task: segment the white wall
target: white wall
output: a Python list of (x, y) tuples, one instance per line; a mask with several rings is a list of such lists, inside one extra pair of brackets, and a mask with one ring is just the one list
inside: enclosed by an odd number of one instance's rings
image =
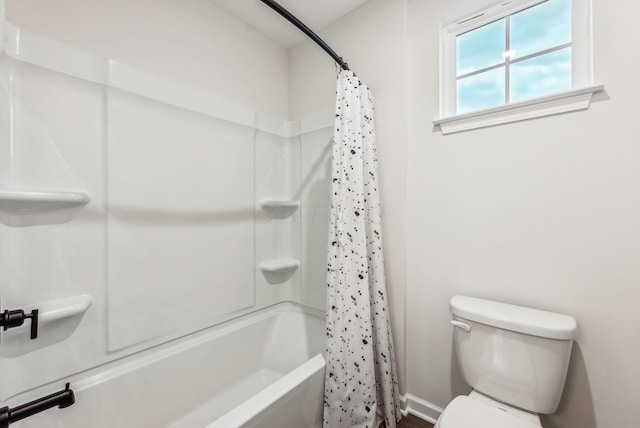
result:
[[(404, 388), (404, 372), (405, 254), (406, 240), (404, 219), (406, 200), (405, 187), (406, 141), (403, 111), (404, 89), (403, 67), (404, 59), (404, 5), (401, 1), (373, 0), (319, 33), (349, 64), (351, 69), (371, 88), (375, 101), (375, 111), (380, 187), (382, 199), (383, 235), (391, 318), (402, 390)], [(335, 84), (336, 70), (332, 61), (321, 49), (308, 41), (304, 41), (289, 50), (289, 95), (290, 117), (307, 117), (319, 112), (332, 111), (335, 107)], [(303, 247), (326, 248), (326, 226), (320, 217), (311, 227), (324, 228), (322, 233), (302, 235), (314, 238), (303, 243)], [(312, 287), (324, 287), (326, 283), (326, 272), (320, 269), (315, 272), (316, 278), (305, 276), (305, 283), (312, 283)], [(307, 252), (315, 263), (326, 263), (326, 252)], [(322, 212), (329, 200), (315, 201), (315, 212)], [(302, 144), (318, 144), (317, 138), (310, 136), (305, 140), (303, 135)], [(324, 291), (322, 296), (314, 295), (316, 300), (324, 300)], [(316, 153), (316, 159), (321, 158), (321, 153)], [(324, 161), (329, 163), (330, 153)]]
[(637, 304), (640, 300), (640, 221), (640, 196), (640, 149), (635, 106), (640, 95), (636, 71), (640, 64), (638, 50), (626, 48), (640, 36), (635, 17), (640, 13), (638, 3), (621, 0), (593, 2), (595, 83), (604, 83), (606, 93), (597, 97), (590, 110), (446, 136), (432, 129), (431, 120), (438, 117), (439, 25), (483, 6), (460, 0), (408, 0), (408, 42), (409, 132), (407, 197), (407, 388), (410, 393), (443, 407), (454, 394), (465, 392), (452, 359), (448, 301), (454, 293), (478, 296), (570, 314), (577, 319), (579, 327), (566, 391), (558, 414), (547, 419), (545, 427), (628, 428), (640, 426), (640, 416), (635, 408), (640, 401), (640, 338), (636, 333), (640, 318)]
[(109, 0), (67, 0), (54, 2), (43, 0), (7, 0), (7, 20), (23, 28), (119, 61), (150, 73), (190, 85), (196, 89), (279, 118), (287, 118), (287, 74), (286, 51), (208, 0)]
[[(437, 406), (445, 406), (454, 395), (468, 392), (452, 359), (448, 301), (453, 294), (468, 294), (570, 314), (578, 320), (579, 328), (566, 389), (558, 414), (544, 419), (545, 427), (626, 428), (640, 426), (640, 417), (634, 407), (640, 400), (639, 372), (640, 340), (635, 332), (640, 319), (637, 303), (640, 299), (640, 245), (640, 197), (640, 146), (637, 135), (634, 103), (640, 95), (635, 71), (640, 64), (639, 53), (630, 47), (640, 36), (635, 20), (640, 8), (636, 3), (620, 0), (612, 2), (593, 1), (595, 83), (605, 83), (605, 93), (596, 96), (590, 110), (445, 136), (431, 125), (439, 113), (439, 31), (442, 24), (491, 4), (490, 0), (472, 3), (460, 0), (371, 1), (321, 32), (321, 36), (342, 55), (361, 78), (371, 86), (376, 100), (376, 120), (381, 170), (385, 241), (396, 343), (406, 343), (406, 355), (400, 345), (403, 392)], [(335, 68), (325, 54), (307, 41), (290, 50), (290, 114), (294, 116), (332, 107)], [(406, 29), (406, 57), (403, 62), (403, 33)], [(406, 3), (406, 24), (403, 20), (403, 8)]]

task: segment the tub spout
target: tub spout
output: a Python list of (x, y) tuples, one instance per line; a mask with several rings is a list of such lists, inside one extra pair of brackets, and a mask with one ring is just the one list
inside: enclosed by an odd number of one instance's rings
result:
[(36, 414), (53, 407), (57, 406), (62, 409), (70, 406), (75, 403), (75, 396), (73, 391), (70, 387), (70, 383), (67, 383), (64, 390), (52, 394), (13, 408), (5, 407), (0, 409), (0, 428), (8, 428), (10, 424)]

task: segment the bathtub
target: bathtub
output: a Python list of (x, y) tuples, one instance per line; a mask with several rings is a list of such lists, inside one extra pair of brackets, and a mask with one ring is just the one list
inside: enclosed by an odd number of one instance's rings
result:
[[(76, 397), (76, 404), (66, 409), (52, 409), (12, 425), (18, 427), (40, 427), (91, 428), (95, 427), (170, 428), (226, 428), (241, 427), (314, 428), (322, 426), (322, 417), (325, 363), (323, 357), (325, 334), (323, 313), (291, 303), (283, 303), (223, 324), (159, 349), (147, 351), (70, 378)], [(23, 394), (18, 402), (30, 398)]]

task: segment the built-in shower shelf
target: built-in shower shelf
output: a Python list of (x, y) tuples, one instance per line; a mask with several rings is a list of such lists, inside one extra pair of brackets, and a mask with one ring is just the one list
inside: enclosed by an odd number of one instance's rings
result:
[(278, 218), (285, 218), (290, 216), (299, 206), (299, 201), (295, 200), (264, 200), (260, 202), (260, 204), (263, 210), (273, 217)]
[(80, 192), (37, 191), (7, 190), (0, 190), (0, 211), (6, 214), (15, 215), (19, 215), (30, 214), (76, 207), (85, 205), (91, 200), (86, 193)]
[(262, 262), (260, 265), (260, 269), (265, 273), (270, 273), (275, 274), (291, 272), (295, 271), (299, 266), (299, 261), (292, 259), (281, 259), (279, 260), (274, 260)]
[(30, 340), (31, 328), (17, 328), (2, 332), (2, 345), (0, 349), (0, 357), (15, 358), (63, 341), (70, 337), (77, 328), (93, 302), (93, 298), (89, 295), (78, 295), (69, 297), (30, 304), (22, 306), (28, 313), (33, 309), (38, 309), (37, 328), (37, 340)]
[(33, 306), (39, 309), (39, 324), (44, 325), (49, 324), (55, 321), (84, 314), (89, 309), (94, 299), (89, 295), (81, 295), (44, 302)]

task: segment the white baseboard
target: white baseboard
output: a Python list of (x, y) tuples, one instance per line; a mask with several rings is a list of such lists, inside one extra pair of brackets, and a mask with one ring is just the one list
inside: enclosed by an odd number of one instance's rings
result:
[(443, 410), (441, 407), (421, 399), (411, 394), (406, 394), (400, 397), (401, 407), (401, 411), (404, 416), (410, 414), (429, 422), (435, 424)]
[(408, 403), (407, 394), (400, 396), (400, 404), (401, 412), (402, 416), (406, 416), (408, 413), (407, 409), (408, 405)]

